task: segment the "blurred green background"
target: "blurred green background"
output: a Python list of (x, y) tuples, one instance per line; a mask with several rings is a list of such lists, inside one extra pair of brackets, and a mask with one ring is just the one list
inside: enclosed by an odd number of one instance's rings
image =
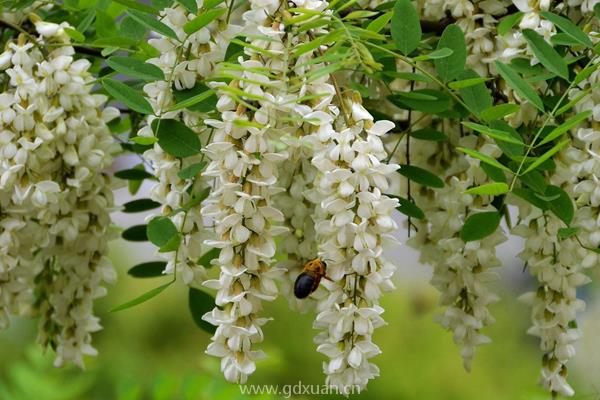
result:
[[(0, 335), (0, 400), (106, 399), (133, 400), (280, 398), (275, 396), (243, 396), (238, 386), (226, 383), (220, 375), (218, 360), (203, 353), (210, 337), (193, 323), (187, 307), (187, 290), (181, 285), (175, 285), (148, 302), (128, 310), (110, 314), (108, 310), (161, 283), (161, 278), (135, 279), (127, 276), (126, 270), (140, 260), (132, 256), (131, 244), (118, 241), (112, 245), (111, 255), (121, 278), (98, 303), (97, 314), (101, 317), (104, 329), (93, 338), (100, 356), (88, 358), (85, 372), (75, 368), (52, 368), (52, 354), (41, 355), (39, 346), (34, 345), (36, 322), (15, 318), (11, 327)], [(433, 320), (436, 311), (436, 294), (423, 279), (411, 279), (400, 276), (397, 280), (397, 290), (384, 298), (385, 315), (388, 325), (378, 330), (374, 338), (384, 353), (373, 360), (382, 369), (380, 378), (370, 383), (367, 390), (352, 398), (375, 399), (545, 399), (552, 398), (536, 385), (540, 359), (537, 340), (525, 334), (529, 316), (527, 308), (515, 299), (524, 287), (511, 290), (507, 284), (496, 287), (504, 300), (491, 308), (498, 321), (488, 332), (494, 343), (479, 349), (471, 374), (463, 370), (462, 361), (449, 333), (441, 329)], [(289, 311), (286, 299), (282, 298), (266, 306), (265, 315), (275, 317), (264, 329), (266, 339), (263, 346), (269, 358), (258, 363), (258, 368), (248, 383), (273, 385), (324, 384), (321, 367), (323, 357), (315, 351), (311, 314), (302, 315)], [(587, 338), (579, 345), (577, 358), (572, 364), (571, 381), (578, 393), (576, 399), (600, 399), (600, 370), (598, 310), (592, 288), (587, 288), (586, 299), (590, 303), (582, 325)]]

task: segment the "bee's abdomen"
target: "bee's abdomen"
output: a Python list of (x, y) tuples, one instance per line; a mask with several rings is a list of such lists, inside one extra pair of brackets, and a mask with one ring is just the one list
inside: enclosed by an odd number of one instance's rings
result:
[(306, 298), (311, 293), (314, 291), (316, 284), (315, 286), (316, 281), (315, 277), (303, 272), (297, 278), (294, 285), (294, 294), (297, 298), (302, 299)]

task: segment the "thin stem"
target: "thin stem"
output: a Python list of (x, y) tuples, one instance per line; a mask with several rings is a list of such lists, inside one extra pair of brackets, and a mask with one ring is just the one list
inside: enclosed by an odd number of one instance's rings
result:
[[(407, 135), (405, 156), (406, 158), (406, 164), (410, 166), (410, 135)], [(410, 178), (407, 178), (407, 199), (412, 203), (411, 188), (411, 182)], [(409, 239), (411, 234), (411, 226), (412, 224), (411, 217), (409, 214), (408, 219), (408, 230), (407, 234)], [(412, 109), (409, 109), (408, 114), (408, 122), (409, 126), (411, 125)], [(410, 91), (412, 92), (414, 89), (415, 81), (413, 80), (410, 85)], [(413, 74), (415, 72), (415, 68), (413, 66), (412, 70)]]
[(422, 120), (428, 115), (424, 114), (422, 116), (413, 123), (411, 124), (405, 129), (399, 133), (398, 132), (399, 137), (394, 147), (388, 156), (385, 161), (385, 163), (389, 163), (390, 161), (393, 157), (398, 148), (402, 138), (411, 130), (411, 128)]

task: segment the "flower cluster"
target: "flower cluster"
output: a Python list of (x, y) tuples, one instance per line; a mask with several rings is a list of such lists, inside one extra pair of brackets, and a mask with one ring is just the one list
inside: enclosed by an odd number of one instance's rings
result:
[[(184, 33), (183, 26), (196, 16), (179, 3), (161, 10), (162, 22), (176, 33), (178, 39), (160, 35), (149, 40), (149, 44), (159, 51), (159, 55), (146, 61), (157, 66), (163, 71), (165, 79), (148, 83), (143, 87), (155, 114), (148, 117), (146, 125), (137, 132), (139, 136), (153, 138), (152, 122), (160, 124), (159, 119), (173, 119), (181, 121), (195, 132), (203, 142), (211, 136), (212, 128), (206, 126), (203, 121), (207, 115), (204, 108), (167, 111), (176, 103), (178, 94), (184, 94), (205, 87), (200, 83), (214, 73), (215, 65), (223, 60), (229, 41), (240, 30), (234, 25), (226, 25), (223, 20), (216, 20), (190, 35)], [(151, 191), (151, 198), (161, 204), (163, 214), (170, 217), (182, 236), (181, 244), (173, 251), (159, 253), (167, 262), (164, 272), (171, 274), (177, 271), (185, 284), (199, 285), (206, 276), (205, 269), (196, 263), (202, 253), (205, 236), (204, 223), (199, 206), (188, 206), (207, 184), (195, 176), (181, 176), (181, 171), (187, 168), (196, 168), (199, 173), (205, 163), (203, 154), (179, 159), (165, 152), (156, 142), (153, 147), (145, 152), (143, 158), (149, 162), (158, 181)], [(198, 1), (198, 7), (202, 7), (202, 1)], [(185, 208), (185, 212), (176, 211)]]
[(544, 353), (541, 374), (541, 382), (545, 388), (555, 394), (571, 396), (575, 393), (567, 381), (567, 363), (575, 354), (574, 343), (581, 335), (575, 320), (577, 312), (584, 310), (585, 303), (576, 297), (576, 288), (588, 282), (589, 278), (582, 273), (583, 263), (587, 253), (573, 237), (558, 241), (558, 231), (562, 226), (562, 222), (554, 216), (536, 215), (536, 210), (526, 209), (529, 216), (528, 224), (521, 225), (514, 229), (515, 233), (525, 237), (525, 247), (521, 255), (531, 274), (537, 278), (539, 285), (538, 290), (523, 294), (522, 299), (532, 307), (532, 319), (533, 325), (527, 332), (540, 338), (540, 347)]
[[(420, 261), (433, 266), (433, 274), (431, 282), (440, 292), (439, 304), (445, 307), (443, 314), (438, 317), (438, 322), (445, 328), (453, 332), (455, 342), (461, 346), (465, 369), (470, 370), (476, 347), (490, 342), (489, 338), (481, 330), (495, 321), (487, 307), (497, 300), (497, 296), (488, 289), (488, 283), (496, 278), (492, 269), (501, 265), (496, 255), (496, 246), (507, 239), (499, 230), (480, 240), (465, 242), (459, 234), (467, 217), (478, 212), (495, 211), (489, 199), (475, 196), (464, 192), (469, 188), (480, 184), (485, 181), (486, 177), (477, 160), (459, 156), (455, 150), (437, 152), (439, 156), (433, 157), (436, 150), (416, 144), (413, 160), (418, 165), (425, 165), (442, 173), (446, 184), (443, 188), (434, 190), (424, 187), (415, 189), (415, 198), (426, 214), (426, 220), (415, 222), (417, 229), (416, 236), (407, 242), (420, 250)], [(478, 149), (481, 153), (493, 156), (497, 154), (499, 148), (472, 135), (462, 137), (453, 137), (451, 143), (442, 146), (465, 146)]]
[(204, 121), (215, 130), (212, 142), (204, 149), (211, 161), (203, 175), (215, 178), (216, 185), (201, 213), (214, 220), (216, 239), (205, 242), (210, 246), (222, 249), (216, 263), (220, 268), (220, 279), (204, 281), (205, 286), (217, 290), (216, 307), (202, 318), (217, 327), (206, 353), (221, 358), (221, 369), (227, 381), (244, 383), (255, 370), (255, 361), (265, 355), (253, 346), (263, 340), (262, 326), (269, 319), (260, 316), (262, 301), (274, 300), (279, 292), (274, 280), (283, 272), (281, 268), (271, 267), (275, 253), (275, 237), (287, 229), (277, 224), (284, 221), (283, 213), (274, 205), (274, 196), (282, 190), (277, 187), (278, 164), (287, 157), (285, 153), (277, 153), (273, 141), (282, 123), (278, 116), (276, 105), (285, 93), (284, 77), (287, 66), (284, 61), (283, 25), (277, 22), (279, 2), (250, 1), (250, 9), (243, 14), (244, 31), (250, 42), (239, 62), (242, 68), (228, 71), (226, 64), (219, 73), (232, 73), (236, 78), (227, 85), (217, 86), (219, 100), (217, 107), (222, 119)]
[[(342, 392), (353, 386), (364, 388), (369, 380), (379, 375), (379, 369), (368, 360), (380, 353), (379, 347), (372, 342), (373, 330), (385, 324), (381, 316), (383, 309), (379, 304), (382, 292), (394, 288), (391, 279), (396, 267), (383, 258), (383, 250), (385, 242), (395, 242), (391, 234), (397, 227), (391, 214), (398, 205), (397, 200), (390, 198), (384, 194), (388, 188), (388, 176), (397, 169), (397, 165), (386, 163), (387, 154), (380, 138), (395, 126), (389, 121), (373, 122), (373, 117), (363, 107), (358, 96), (354, 95), (348, 104), (340, 104), (343, 113), (335, 118), (323, 118), (314, 134), (315, 153), (312, 161), (318, 171), (315, 186), (320, 196), (318, 207), (322, 210), (315, 215), (319, 257), (327, 263), (328, 280), (323, 283), (328, 292), (317, 303), (318, 314), (314, 326), (322, 331), (314, 339), (319, 344), (318, 350), (330, 359), (323, 364), (328, 385), (336, 386)], [(331, 110), (332, 115), (337, 115), (337, 110)], [(351, 110), (347, 116), (345, 109)], [(347, 122), (341, 118), (346, 115)]]
[(109, 213), (113, 207), (112, 189), (109, 179), (102, 171), (112, 164), (112, 155), (118, 148), (111, 135), (106, 123), (120, 115), (116, 108), (102, 106), (107, 100), (105, 96), (91, 93), (94, 79), (89, 71), (90, 61), (74, 58), (75, 52), (65, 31), (66, 24), (59, 25), (34, 19), (35, 27), (40, 36), (36, 38), (20, 35), (17, 40), (9, 42), (6, 51), (0, 55), (0, 67), (8, 78), (8, 87), (0, 96), (0, 143), (2, 156), (0, 166), (1, 241), (2, 253), (0, 265), (0, 319), (5, 326), (8, 312), (20, 313), (34, 310), (40, 314), (39, 341), (56, 349), (56, 365), (72, 362), (83, 367), (83, 355), (96, 353), (91, 344), (91, 333), (100, 329), (99, 319), (93, 315), (93, 300), (106, 294), (102, 284), (116, 277), (106, 256), (107, 240), (111, 237)]
[[(532, 308), (532, 326), (528, 333), (540, 337), (540, 346), (544, 353), (541, 374), (541, 383), (551, 392), (571, 397), (575, 392), (567, 381), (567, 363), (575, 354), (574, 344), (581, 335), (581, 331), (577, 328), (576, 317), (585, 307), (584, 301), (576, 297), (577, 288), (590, 280), (583, 271), (598, 265), (599, 254), (589, 250), (600, 246), (598, 231), (600, 224), (597, 177), (600, 172), (598, 156), (599, 133), (593, 128), (600, 116), (596, 115), (589, 126), (580, 128), (575, 132), (573, 145), (561, 151), (556, 158), (556, 169), (551, 177), (551, 182), (573, 196), (577, 206), (572, 225), (576, 227), (575, 237), (563, 237), (558, 233), (565, 227), (560, 219), (526, 205), (521, 206), (520, 213), (525, 223), (514, 229), (516, 233), (526, 238), (524, 251), (521, 255), (531, 273), (539, 281), (537, 291), (526, 293), (522, 297)], [(577, 112), (594, 111), (596, 95), (591, 96), (576, 107)], [(599, 74), (595, 72), (581, 84), (584, 89), (598, 81)], [(569, 96), (574, 97), (580, 93), (581, 89), (574, 89)]]

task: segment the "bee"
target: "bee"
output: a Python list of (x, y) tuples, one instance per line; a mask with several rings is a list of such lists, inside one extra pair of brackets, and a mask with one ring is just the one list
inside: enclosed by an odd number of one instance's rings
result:
[(303, 299), (307, 297), (317, 289), (322, 278), (330, 280), (326, 275), (326, 263), (319, 259), (315, 259), (306, 263), (303, 268), (303, 271), (297, 278), (294, 285), (294, 294), (296, 298)]

